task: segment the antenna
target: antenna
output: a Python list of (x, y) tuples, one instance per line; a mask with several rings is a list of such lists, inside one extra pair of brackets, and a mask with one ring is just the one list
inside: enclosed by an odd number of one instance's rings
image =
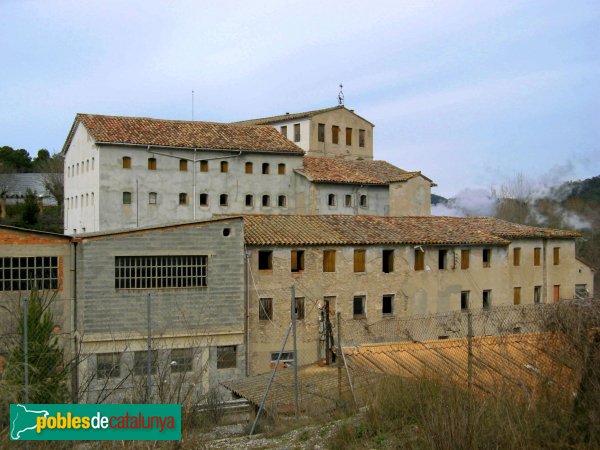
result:
[(339, 86), (340, 88), (340, 90), (338, 96), (338, 103), (340, 106), (344, 106), (344, 98), (343, 89), (343, 85), (341, 82)]
[(192, 105), (192, 121), (194, 121), (194, 91), (193, 89), (191, 93)]

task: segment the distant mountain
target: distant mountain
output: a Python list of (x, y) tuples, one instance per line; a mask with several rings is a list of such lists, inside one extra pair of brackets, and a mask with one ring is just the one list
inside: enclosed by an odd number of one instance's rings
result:
[(447, 205), (448, 203), (448, 199), (442, 196), (437, 195), (435, 194), (431, 194), (431, 204), (435, 206), (440, 204), (443, 205)]

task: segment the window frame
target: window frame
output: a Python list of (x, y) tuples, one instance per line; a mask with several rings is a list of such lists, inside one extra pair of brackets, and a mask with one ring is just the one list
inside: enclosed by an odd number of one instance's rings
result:
[(295, 273), (299, 273), (304, 272), (305, 268), (305, 251), (302, 249), (292, 249), (290, 252), (291, 261), (290, 259), (290, 272)]
[(273, 321), (273, 297), (259, 297), (258, 302), (259, 313), (258, 318), (259, 322), (264, 321)]
[(230, 345), (226, 346), (217, 346), (216, 353), (216, 360), (217, 369), (228, 369), (237, 368), (237, 345)]
[(279, 195), (278, 198), (278, 207), (283, 208), (287, 208), (287, 197), (284, 195)]
[(129, 191), (123, 191), (122, 194), (122, 205), (131, 205), (132, 203), (132, 193)]
[(490, 268), (491, 266), (491, 259), (492, 255), (491, 248), (483, 248), (482, 251), (482, 267), (485, 268)]
[(229, 206), (228, 199), (228, 194), (224, 193), (221, 193), (219, 197), (219, 206), (222, 207), (227, 207)]
[(181, 206), (187, 206), (188, 204), (188, 195), (186, 192), (182, 192), (178, 194), (178, 204)]
[[(102, 353), (96, 353), (96, 378), (100, 379), (121, 378), (121, 352), (104, 352)], [(110, 357), (111, 361), (100, 362), (100, 357)]]
[(305, 318), (305, 297), (295, 297), (296, 320), (304, 320)]
[(470, 309), (469, 308), (470, 300), (470, 291), (468, 290), (466, 291), (461, 291), (461, 311)]
[(254, 207), (254, 195), (252, 194), (246, 194), (245, 197), (245, 207), (250, 207), (250, 208)]

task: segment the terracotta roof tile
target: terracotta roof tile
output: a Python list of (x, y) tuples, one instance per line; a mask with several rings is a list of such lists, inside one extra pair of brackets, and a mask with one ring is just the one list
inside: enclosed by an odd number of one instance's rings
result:
[(373, 125), (372, 123), (362, 117), (357, 115), (353, 110), (350, 110), (341, 105), (338, 105), (333, 107), (314, 110), (296, 113), (288, 113), (279, 115), (233, 122), (233, 124), (242, 125), (266, 125), (284, 121), (308, 118), (324, 113), (340, 109), (344, 109), (366, 121), (370, 124)]
[(385, 161), (373, 160), (346, 160), (331, 158), (304, 156), (303, 168), (295, 170), (313, 182), (345, 183), (375, 185), (386, 185), (392, 182), (406, 181), (416, 176), (422, 176), (420, 172), (408, 172), (397, 167)]
[(274, 128), (267, 126), (243, 126), (220, 123), (193, 121), (185, 121), (132, 117), (124, 117), (84, 114), (77, 114), (70, 132), (63, 148), (63, 153), (67, 150), (77, 125), (82, 123), (97, 143), (148, 145), (165, 147), (234, 150), (304, 154), (303, 150), (277, 132)]
[(283, 246), (306, 245), (375, 245), (379, 244), (436, 245), (508, 245), (512, 238), (571, 238), (581, 236), (575, 232), (523, 226), (491, 218), (467, 218), (432, 216), (408, 217), (354, 216), (350, 215), (244, 215), (244, 230), (246, 245), (268, 245)]

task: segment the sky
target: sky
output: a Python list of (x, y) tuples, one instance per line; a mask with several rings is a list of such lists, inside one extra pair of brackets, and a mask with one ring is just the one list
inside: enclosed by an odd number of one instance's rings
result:
[(59, 1), (0, 0), (0, 144), (29, 150), (34, 155), (41, 147), (60, 152), (76, 112), (188, 120), (192, 117), (192, 90), (194, 91), (194, 119), (224, 122), (336, 106), (340, 82), (344, 85), (345, 105), (375, 124), (374, 137), (375, 156), (407, 170), (420, 170), (439, 185), (432, 192), (450, 197), (466, 189), (488, 189), (519, 173), (560, 181), (586, 178), (600, 174), (600, 1), (540, 1), (327, 1), (195, 1), (113, 0)]

